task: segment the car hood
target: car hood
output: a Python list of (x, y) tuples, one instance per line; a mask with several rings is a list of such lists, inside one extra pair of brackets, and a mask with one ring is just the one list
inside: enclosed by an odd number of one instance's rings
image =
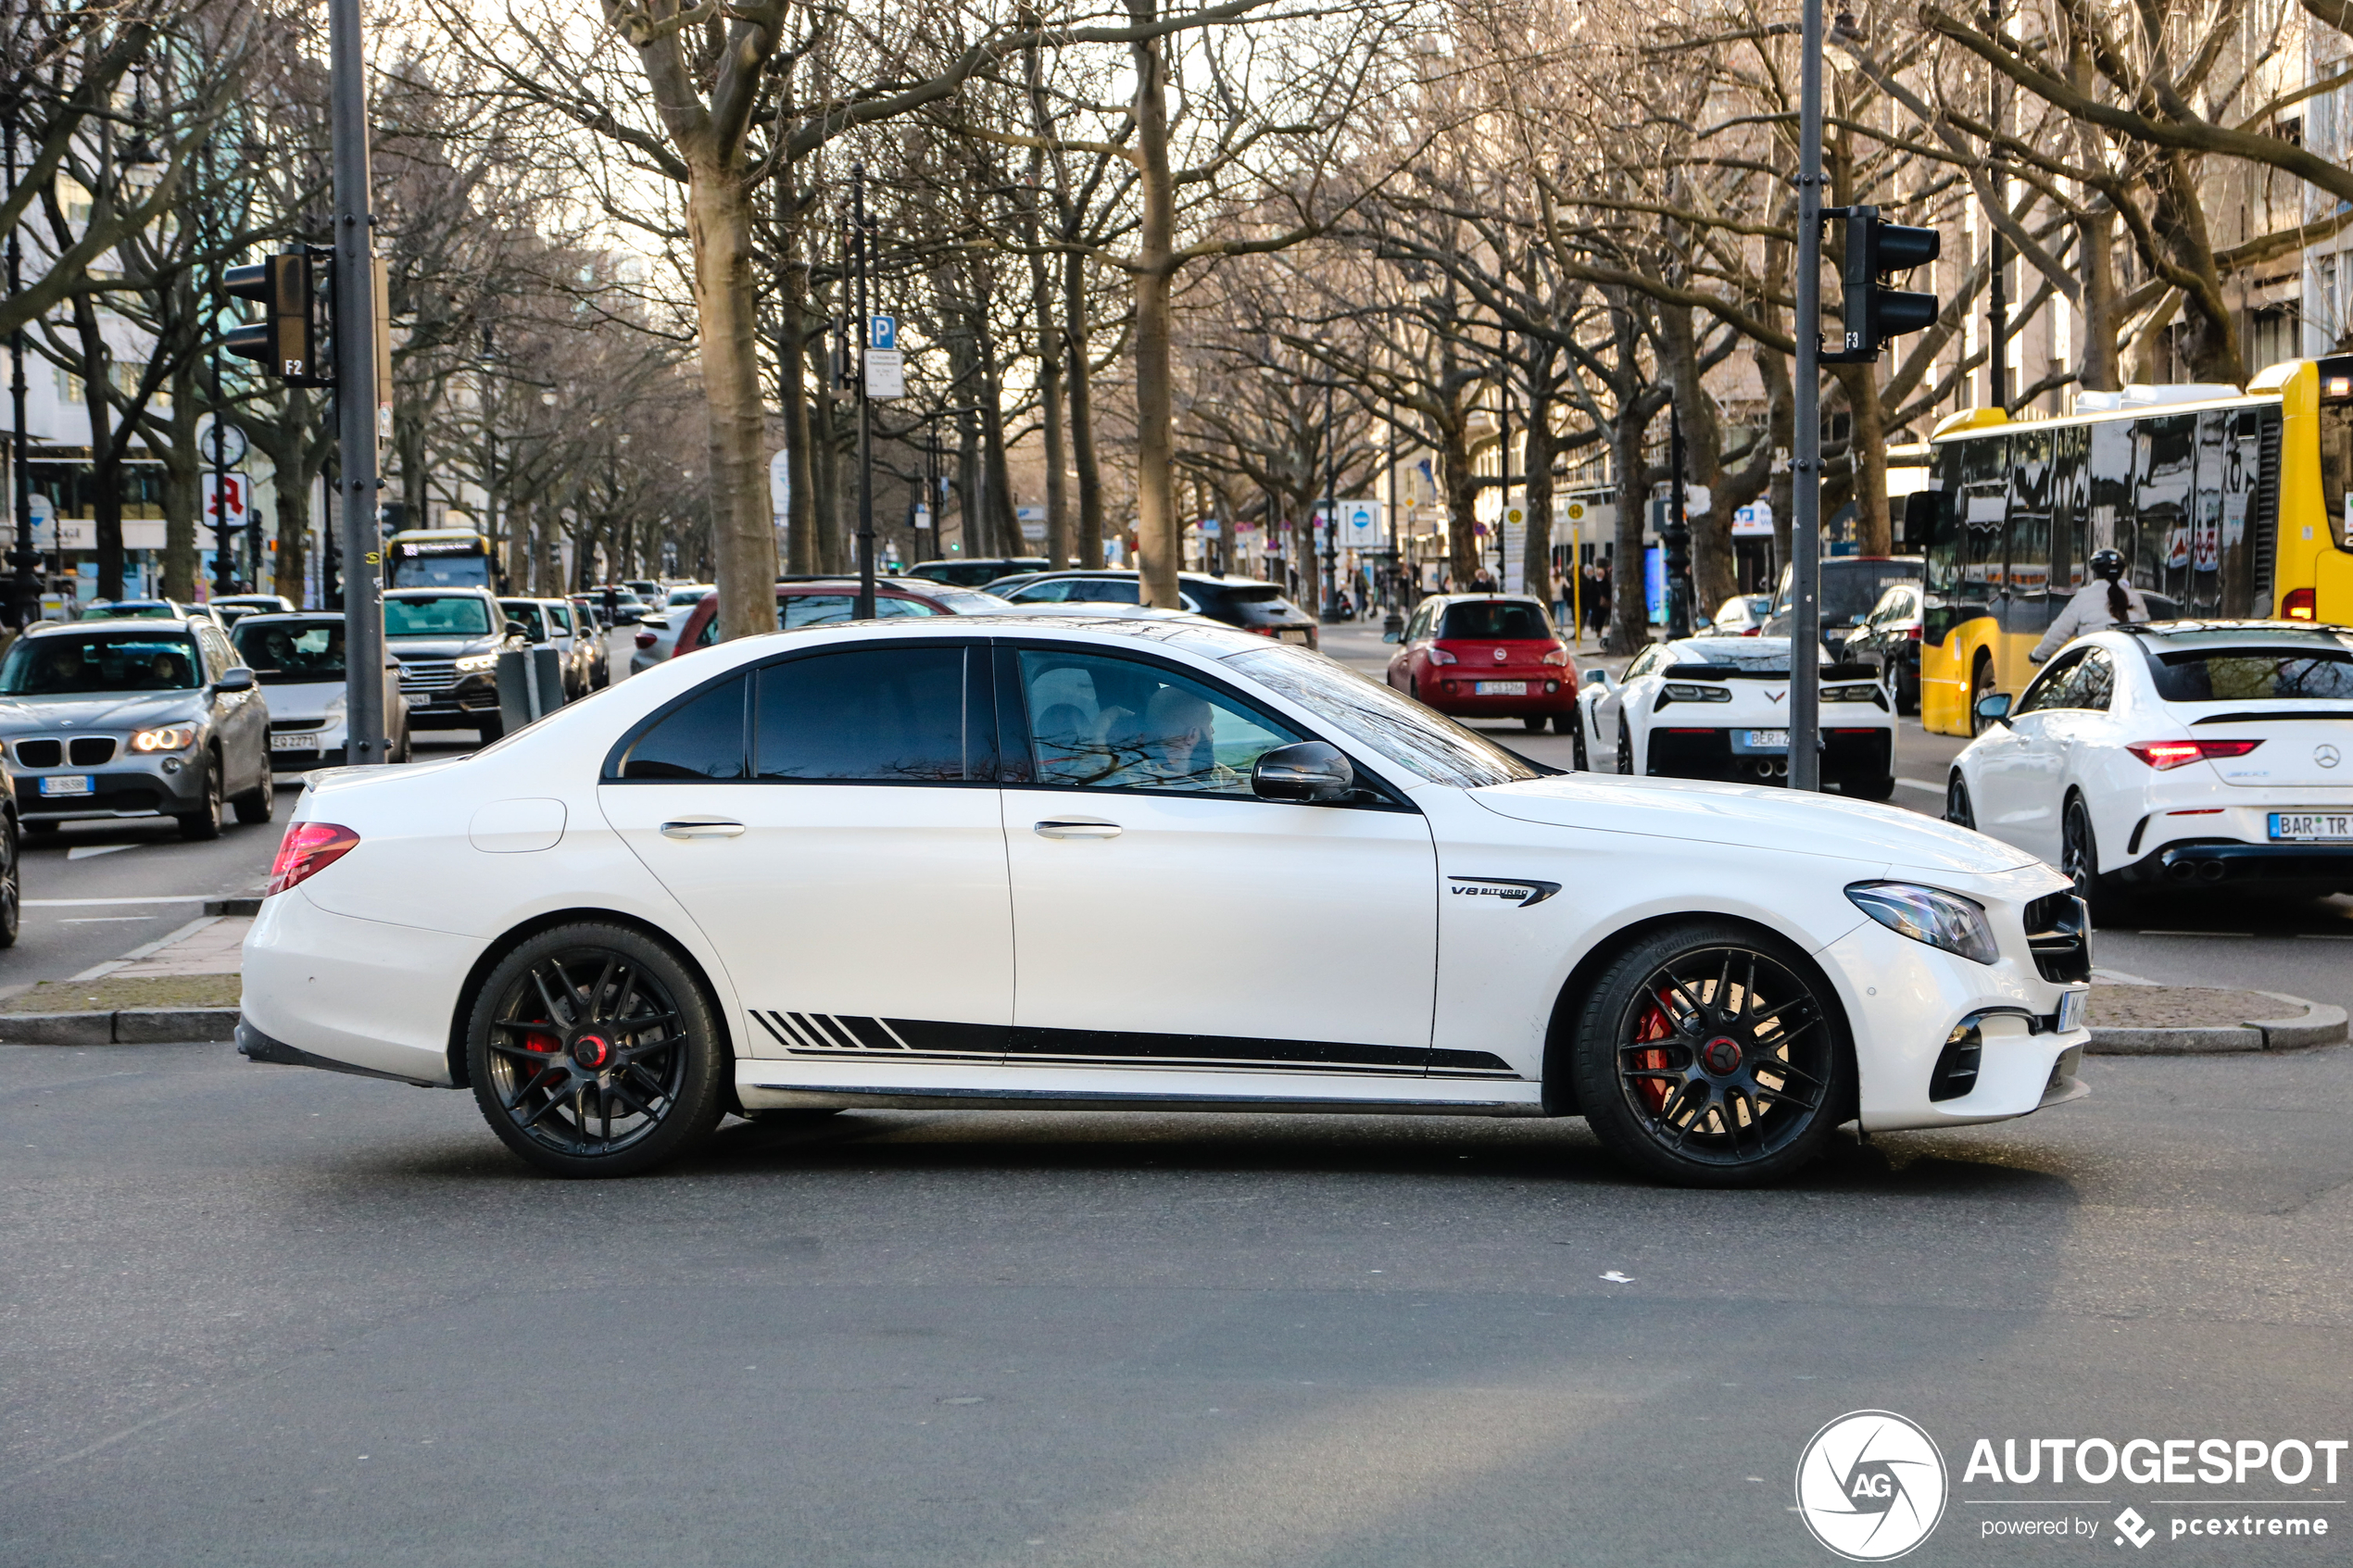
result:
[(14, 734), (65, 730), (116, 730), (204, 717), (204, 694), (200, 690), (136, 694), (106, 694), (0, 698), (0, 734)]
[(396, 659), (451, 659), (497, 650), (501, 638), (487, 635), (467, 637), (395, 637), (386, 639), (386, 648)]
[(1571, 773), (1474, 790), (1470, 798), (1499, 815), (1549, 825), (1753, 847), (1761, 847), (1938, 872), (1985, 876), (2033, 863), (2034, 858), (1977, 833), (1892, 807), (1765, 786)]

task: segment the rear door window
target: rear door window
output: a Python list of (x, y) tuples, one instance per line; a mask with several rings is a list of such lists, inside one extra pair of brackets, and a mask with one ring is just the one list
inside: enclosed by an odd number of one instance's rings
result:
[(964, 686), (967, 654), (963, 646), (856, 648), (768, 665), (759, 671), (754, 729), (754, 777), (768, 781), (911, 784), (963, 783), (974, 774), (967, 762)]
[(629, 747), (613, 776), (631, 781), (736, 781), (745, 778), (745, 706), (750, 679), (737, 676), (698, 694), (659, 717)]

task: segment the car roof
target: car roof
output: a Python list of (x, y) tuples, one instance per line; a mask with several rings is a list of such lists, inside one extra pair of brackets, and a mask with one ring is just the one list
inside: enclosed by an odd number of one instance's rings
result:
[(487, 588), (459, 585), (445, 586), (422, 586), (388, 589), (384, 593), (383, 597), (465, 596), (497, 598)]
[(238, 623), (240, 627), (258, 624), (296, 621), (320, 621), (342, 624), (346, 620), (343, 612), (325, 610), (294, 610), (258, 613), (241, 618)]
[[(83, 634), (105, 631), (122, 631), (150, 633), (158, 629), (190, 630), (199, 618), (181, 617), (109, 617), (98, 620), (60, 622), (32, 627), (23, 634), (29, 636), (43, 636), (70, 633)], [(211, 624), (209, 618), (203, 618), (204, 623)]]
[(862, 637), (962, 638), (992, 633), (1023, 638), (1064, 637), (1082, 633), (1107, 634), (1138, 642), (1176, 646), (1211, 659), (1289, 646), (1200, 616), (1164, 620), (1064, 615), (988, 614), (955, 618), (948, 623), (933, 618), (901, 618), (862, 622), (834, 623), (731, 640), (716, 646), (743, 650), (774, 637), (791, 647), (805, 646), (814, 638), (832, 640), (849, 632)]
[(2156, 644), (2170, 648), (2243, 646), (2315, 646), (2353, 647), (2353, 627), (2295, 621), (2250, 620), (2185, 620), (2111, 625), (2104, 630), (2138, 640), (2156, 651)]

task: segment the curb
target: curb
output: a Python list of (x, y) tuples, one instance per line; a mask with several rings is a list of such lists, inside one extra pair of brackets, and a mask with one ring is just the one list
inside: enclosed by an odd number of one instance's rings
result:
[(2343, 1043), (2348, 1038), (2348, 1014), (2344, 1008), (2279, 993), (2259, 992), (2302, 1010), (2300, 1015), (2279, 1019), (2249, 1019), (2237, 1027), (2222, 1026), (2171, 1028), (2092, 1028), (2086, 1052), (2093, 1055), (2155, 1054), (2213, 1054), (2292, 1049)]
[(68, 1011), (0, 1015), (0, 1044), (61, 1046), (225, 1042), (233, 1039), (240, 1010), (235, 1008), (205, 1009), (194, 1008), (171, 1009), (148, 1008), (99, 1011)]

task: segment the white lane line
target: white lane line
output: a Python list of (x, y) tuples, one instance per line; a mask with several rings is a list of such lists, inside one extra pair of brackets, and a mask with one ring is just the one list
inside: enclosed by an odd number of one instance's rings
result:
[(168, 917), (160, 914), (151, 915), (143, 915), (70, 918), (61, 921), (60, 924), (87, 923), (117, 923), (123, 922), (139, 923)]
[(1909, 778), (1900, 777), (1895, 781), (1899, 786), (1941, 795), (1945, 794), (1945, 785)]
[(147, 847), (142, 843), (75, 847), (68, 851), (67, 858), (69, 861), (82, 859)]
[(21, 908), (54, 908), (145, 905), (170, 903), (207, 902), (213, 896), (202, 895), (167, 896), (65, 899), (25, 899), (21, 901)]

